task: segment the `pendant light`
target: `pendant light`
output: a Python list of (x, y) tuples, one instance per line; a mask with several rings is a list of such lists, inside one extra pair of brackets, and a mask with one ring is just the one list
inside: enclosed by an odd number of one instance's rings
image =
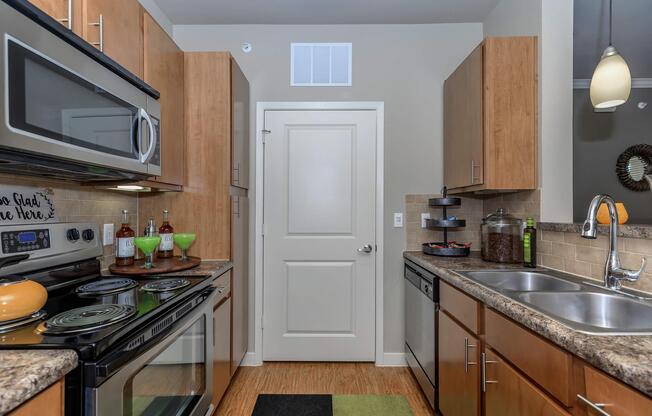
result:
[(615, 107), (623, 104), (628, 100), (631, 89), (631, 75), (627, 64), (612, 44), (612, 21), (613, 13), (612, 0), (609, 0), (609, 45), (604, 51), (591, 79), (590, 90), (590, 97), (594, 108), (601, 109)]

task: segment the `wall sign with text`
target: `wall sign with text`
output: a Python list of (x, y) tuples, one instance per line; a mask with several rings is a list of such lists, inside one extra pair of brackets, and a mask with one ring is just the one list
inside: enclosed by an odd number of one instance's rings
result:
[(50, 191), (40, 188), (0, 185), (0, 225), (8, 225), (38, 223), (57, 222), (58, 220), (54, 204)]

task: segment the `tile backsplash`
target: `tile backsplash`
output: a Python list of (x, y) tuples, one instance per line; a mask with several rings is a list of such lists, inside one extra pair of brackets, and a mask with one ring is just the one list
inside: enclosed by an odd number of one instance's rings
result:
[[(584, 239), (576, 232), (543, 231), (538, 229), (537, 256), (539, 265), (596, 280), (602, 282), (608, 247), (608, 235), (600, 235), (594, 240)], [(540, 190), (535, 190), (478, 198), (462, 197), (462, 207), (449, 209), (449, 215), (454, 215), (467, 220), (467, 228), (449, 233), (449, 241), (471, 242), (473, 251), (480, 251), (480, 226), (482, 218), (494, 212), (499, 208), (503, 208), (516, 217), (524, 220), (529, 216), (533, 217), (538, 224), (540, 217)], [(441, 195), (407, 195), (405, 199), (406, 207), (406, 249), (420, 251), (422, 243), (442, 240), (442, 232), (421, 228), (420, 213), (430, 212), (432, 218), (441, 217), (441, 208), (428, 206), (428, 199)], [(620, 237), (618, 249), (623, 267), (631, 269), (638, 269), (644, 256), (648, 258), (648, 265), (638, 282), (630, 283), (625, 281), (624, 286), (652, 294), (652, 239)]]
[[(563, 271), (603, 282), (604, 268), (607, 256), (609, 236), (600, 235), (594, 240), (584, 239), (577, 233), (546, 231), (539, 231), (537, 246), (538, 263), (542, 266)], [(639, 281), (634, 283), (624, 282), (624, 286), (650, 293), (652, 292), (652, 240), (648, 239), (628, 238), (618, 238), (618, 250), (623, 267), (638, 270), (644, 257), (648, 258), (648, 264)]]
[[(7, 186), (28, 186), (49, 189), (61, 222), (93, 222), (99, 224), (100, 234), (102, 233), (102, 224), (113, 223), (116, 230), (121, 225), (122, 219), (121, 211), (126, 208), (130, 213), (129, 219), (133, 229), (138, 231), (137, 216), (138, 202), (136, 194), (103, 190), (99, 190), (93, 187), (72, 183), (0, 174), (0, 184)], [(104, 255), (101, 260), (103, 269), (114, 261), (114, 245), (104, 246)]]

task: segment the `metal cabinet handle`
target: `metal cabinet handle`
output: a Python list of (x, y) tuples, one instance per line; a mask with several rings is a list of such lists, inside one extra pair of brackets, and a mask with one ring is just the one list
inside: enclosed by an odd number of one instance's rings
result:
[(233, 205), (234, 203), (233, 214), (234, 216), (240, 217), (240, 202), (239, 197), (235, 196), (234, 195)]
[(65, 18), (58, 19), (59, 22), (66, 25), (66, 27), (70, 30), (72, 30), (73, 9), (73, 3), (72, 5), (73, 0), (68, 0), (67, 5), (68, 5), (67, 10), (67, 17)]
[(373, 251), (373, 247), (369, 244), (365, 244), (362, 248), (358, 248), (357, 251), (361, 253), (370, 253)]
[(89, 23), (89, 26), (98, 27), (99, 29), (99, 41), (97, 42), (91, 42), (90, 41), (91, 45), (98, 47), (98, 49), (102, 52), (104, 52), (104, 21), (103, 14), (99, 14), (99, 17), (98, 22)]
[(577, 398), (584, 402), (586, 404), (601, 415), (606, 416), (612, 416), (607, 412), (602, 408), (607, 406), (606, 404), (598, 403), (594, 403), (588, 399), (579, 394), (577, 394)]
[(476, 183), (479, 179), (479, 177), (476, 177), (475, 172), (476, 168), (480, 168), (480, 164), (476, 164), (475, 161), (476, 160), (471, 160), (471, 183), (472, 185)]
[(240, 183), (240, 166), (239, 162), (236, 164), (233, 169), (234, 173), (234, 182), (238, 184)]
[(465, 337), (464, 342), (464, 355), (465, 373), (468, 373), (469, 367), (471, 365), (477, 365), (477, 362), (469, 362), (469, 348), (475, 348), (478, 346), (469, 344), (469, 339)]
[(481, 370), (482, 374), (482, 392), (486, 392), (486, 388), (487, 384), (498, 384), (498, 381), (494, 380), (487, 380), (486, 369), (486, 365), (489, 364), (497, 364), (498, 362), (499, 361), (487, 360), (486, 355), (484, 352), (481, 354), (482, 362), (482, 366)]

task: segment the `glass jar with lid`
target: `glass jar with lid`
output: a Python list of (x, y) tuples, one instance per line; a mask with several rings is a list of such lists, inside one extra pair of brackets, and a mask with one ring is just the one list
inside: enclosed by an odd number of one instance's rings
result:
[(489, 215), (482, 220), (481, 229), (481, 246), (482, 258), (487, 261), (503, 263), (519, 263), (523, 261), (522, 229), (522, 220), (508, 214), (506, 210), (500, 208), (494, 213)]

